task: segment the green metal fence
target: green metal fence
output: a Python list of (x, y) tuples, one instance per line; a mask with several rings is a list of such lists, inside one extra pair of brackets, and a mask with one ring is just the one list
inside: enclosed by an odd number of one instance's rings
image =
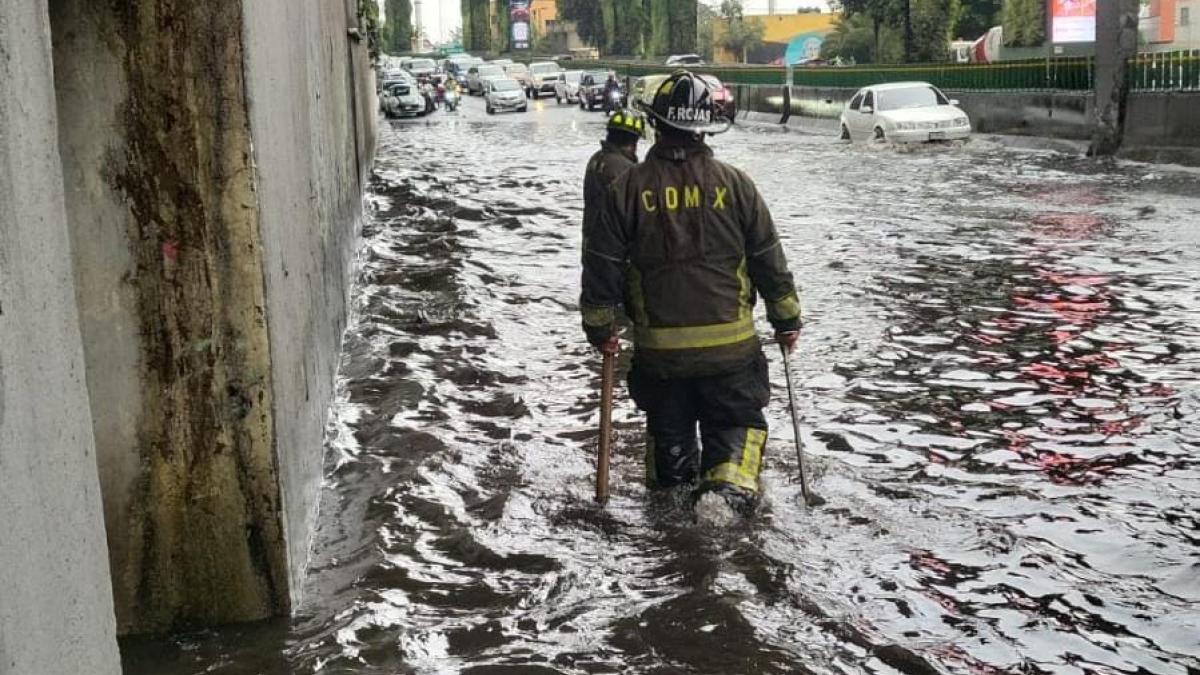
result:
[[(875, 84), (904, 81), (926, 81), (946, 90), (1087, 92), (1094, 89), (1094, 59), (1090, 57), (1062, 57), (1002, 62), (991, 64), (936, 64), (802, 68), (794, 69), (793, 82), (796, 86), (855, 89)], [(1200, 91), (1200, 50), (1141, 54), (1130, 61), (1130, 84), (1134, 91)], [(713, 74), (728, 84), (782, 86), (786, 81), (786, 69), (776, 66), (705, 66), (693, 70)], [(672, 68), (660, 64), (621, 61), (573, 61), (562, 63), (566, 68), (599, 68), (613, 70), (624, 78), (671, 72)]]
[(1129, 75), (1131, 88), (1136, 91), (1174, 91), (1193, 92), (1200, 91), (1200, 50), (1141, 54), (1130, 61)]

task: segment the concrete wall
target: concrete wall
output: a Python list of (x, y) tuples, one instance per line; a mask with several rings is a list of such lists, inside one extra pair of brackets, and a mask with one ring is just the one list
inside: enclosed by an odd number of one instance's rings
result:
[(57, 154), (49, 22), (44, 6), (38, 3), (8, 2), (0, 4), (0, 480), (0, 675), (44, 675), (55, 673), (114, 675), (120, 671), (91, 425), (84, 379), (83, 351), (74, 296), (61, 171)]
[(96, 3), (89, 0), (51, 0), (62, 158), (69, 188), (67, 203), (110, 552), (119, 631), (129, 633), (262, 618), (288, 612), (303, 572), (321, 472), (321, 441), (345, 313), (349, 263), (358, 230), (362, 176), (371, 162), (374, 133), (373, 85), (365, 46), (350, 39), (353, 0), (212, 0), (158, 0), (153, 3)]
[(1167, 147), (1180, 147), (1195, 148), (1200, 147), (1200, 93), (1151, 93), (1139, 92), (1131, 95), (1126, 115), (1125, 140), (1126, 147), (1162, 148)]
[(297, 3), (293, 0), (245, 0), (247, 79), (261, 226), (276, 415), (275, 429), (293, 600), (300, 587), (316, 512), (322, 469), (323, 434), (346, 319), (351, 260), (360, 230), (362, 179), (370, 169), (377, 117), (373, 73), (365, 47), (347, 39), (347, 7), (342, 1)]

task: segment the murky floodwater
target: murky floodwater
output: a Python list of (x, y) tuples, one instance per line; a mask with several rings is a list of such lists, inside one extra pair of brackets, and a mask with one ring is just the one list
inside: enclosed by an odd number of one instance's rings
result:
[(407, 673), (1198, 673), (1200, 656), (1200, 181), (1188, 173), (1009, 151), (985, 143), (914, 151), (841, 146), (823, 138), (749, 127), (717, 139), (717, 155), (748, 170), (768, 197), (800, 282), (808, 321), (796, 370), (802, 382), (806, 438), (826, 507), (812, 512), (800, 506), (780, 365), (774, 360), (766, 508), (760, 517), (730, 533), (707, 532), (646, 501), (637, 413), (621, 400), (614, 498), (604, 513), (590, 503), (597, 406), (597, 360), (583, 341), (576, 310), (582, 168), (600, 133), (600, 117), (565, 108), (490, 119), (473, 99), (460, 116), (384, 127), (352, 328), (346, 342), (340, 396), (329, 447), (327, 488), (305, 605), (297, 620), (126, 646), (127, 672), (160, 674)]

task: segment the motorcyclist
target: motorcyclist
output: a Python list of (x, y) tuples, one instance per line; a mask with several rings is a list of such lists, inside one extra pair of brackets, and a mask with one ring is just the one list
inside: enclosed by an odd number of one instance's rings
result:
[(612, 112), (615, 109), (619, 108), (624, 104), (621, 100), (621, 89), (615, 73), (610, 72), (606, 80), (604, 90), (604, 108), (606, 113)]
[(751, 513), (757, 504), (767, 424), (763, 410), (770, 396), (767, 365), (753, 321), (753, 306), (760, 295), (779, 340), (789, 350), (795, 346), (800, 326), (800, 303), (771, 214), (750, 177), (714, 158), (704, 136), (727, 131), (731, 122), (722, 117), (705, 79), (681, 70), (662, 83), (647, 111), (659, 138), (643, 162), (618, 177), (611, 186), (598, 221), (585, 242), (581, 301), (584, 329), (590, 342), (605, 353), (617, 351), (616, 316), (621, 305), (632, 321), (635, 352), (629, 384), (633, 399), (648, 417), (647, 476), (651, 489), (685, 487), (707, 512), (718, 509), (727, 516)]
[(601, 141), (601, 148), (589, 159), (584, 180), (584, 208), (583, 229), (585, 245), (590, 231), (595, 228), (607, 191), (615, 179), (637, 164), (637, 147), (640, 140), (645, 137), (646, 121), (641, 113), (631, 110), (620, 110), (609, 117), (605, 139)]

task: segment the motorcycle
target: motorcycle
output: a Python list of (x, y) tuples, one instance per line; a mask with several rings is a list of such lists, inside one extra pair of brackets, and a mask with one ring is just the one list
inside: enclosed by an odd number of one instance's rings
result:
[(457, 110), (460, 100), (460, 95), (457, 90), (451, 89), (445, 89), (443, 96), (443, 104), (446, 111), (451, 112)]
[(619, 89), (612, 89), (606, 93), (605, 98), (604, 110), (605, 114), (609, 114), (624, 107), (623, 96)]

